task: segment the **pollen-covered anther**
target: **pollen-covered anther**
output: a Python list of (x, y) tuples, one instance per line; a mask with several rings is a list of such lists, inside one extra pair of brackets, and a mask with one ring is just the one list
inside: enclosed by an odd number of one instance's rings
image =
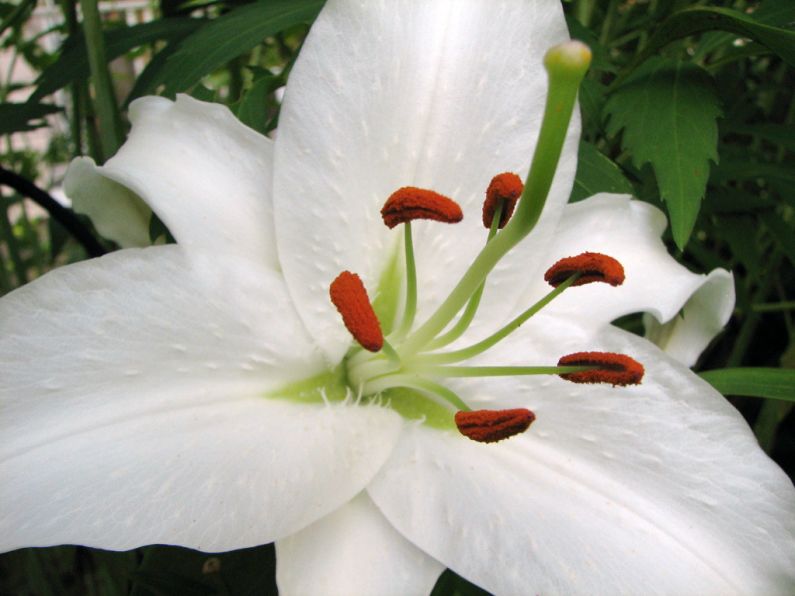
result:
[(544, 278), (551, 286), (556, 287), (575, 274), (581, 275), (572, 285), (577, 286), (595, 282), (607, 283), (613, 286), (621, 285), (625, 278), (624, 269), (620, 262), (612, 257), (600, 253), (586, 252), (579, 255), (562, 259), (557, 262), (546, 271)]
[(607, 383), (617, 386), (635, 385), (640, 383), (644, 375), (644, 366), (629, 356), (623, 354), (604, 352), (581, 352), (568, 355), (559, 359), (558, 366), (594, 366), (594, 369), (580, 372), (568, 373), (560, 373), (560, 377), (569, 381), (577, 383)]
[(402, 187), (391, 194), (383, 206), (381, 213), (384, 223), (390, 228), (417, 219), (425, 219), (448, 223), (457, 223), (463, 219), (463, 214), (460, 206), (450, 198), (430, 190), (413, 187)]
[(524, 432), (535, 419), (535, 415), (529, 409), (519, 408), (517, 409), (493, 410), (460, 411), (455, 414), (455, 422), (461, 434), (476, 442), (491, 443), (503, 440)]
[(521, 179), (515, 173), (505, 172), (493, 177), (487, 189), (482, 213), (483, 223), (487, 229), (491, 228), (494, 216), (498, 206), (502, 205), (499, 227), (501, 229), (506, 225), (513, 213), (517, 202), (522, 193), (524, 185)]
[(363, 283), (358, 275), (344, 270), (331, 283), (329, 293), (332, 302), (341, 315), (345, 326), (357, 342), (366, 349), (372, 352), (378, 352), (383, 346), (384, 340), (380, 324), (371, 304)]

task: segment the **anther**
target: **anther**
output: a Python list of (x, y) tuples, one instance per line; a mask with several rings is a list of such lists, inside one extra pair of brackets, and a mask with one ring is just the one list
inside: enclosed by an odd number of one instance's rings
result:
[(381, 211), (384, 222), (389, 228), (417, 219), (427, 219), (447, 223), (457, 223), (463, 219), (463, 214), (459, 205), (451, 199), (434, 191), (413, 187), (402, 187), (396, 191), (387, 199)]
[(529, 410), (522, 408), (517, 409), (460, 411), (455, 414), (455, 422), (458, 429), (463, 435), (474, 441), (486, 443), (498, 442), (524, 432), (535, 419), (535, 415)]
[(495, 211), (500, 204), (503, 206), (498, 227), (501, 229), (506, 225), (512, 215), (517, 202), (523, 191), (523, 182), (515, 173), (506, 172), (497, 175), (493, 177), (486, 192), (486, 198), (483, 205), (482, 217), (484, 226), (488, 229), (491, 228)]
[(371, 304), (365, 288), (359, 276), (348, 271), (342, 271), (331, 284), (329, 292), (331, 300), (341, 315), (345, 326), (357, 342), (366, 349), (372, 352), (378, 352), (383, 346), (384, 340), (380, 324)]
[(568, 355), (559, 359), (558, 366), (595, 366), (593, 370), (571, 373), (560, 373), (560, 377), (569, 381), (577, 383), (609, 383), (615, 386), (622, 386), (639, 384), (644, 376), (644, 366), (627, 355), (607, 352), (581, 352)]
[(574, 274), (580, 274), (580, 276), (572, 285), (577, 286), (595, 282), (603, 282), (615, 286), (621, 285), (625, 278), (623, 267), (620, 262), (609, 256), (600, 253), (586, 252), (579, 255), (562, 259), (557, 262), (546, 271), (544, 278), (551, 286), (557, 287)]

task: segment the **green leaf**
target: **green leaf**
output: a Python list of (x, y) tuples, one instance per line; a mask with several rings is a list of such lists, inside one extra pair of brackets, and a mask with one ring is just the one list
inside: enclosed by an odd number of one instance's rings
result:
[(284, 84), (283, 78), (269, 73), (265, 73), (256, 79), (237, 107), (236, 114), (239, 120), (254, 130), (264, 135), (267, 131), (268, 114), (267, 107), (267, 97)]
[(632, 194), (633, 190), (632, 186), (615, 163), (603, 154), (593, 145), (582, 140), (579, 147), (577, 171), (569, 202), (575, 202), (601, 192)]
[(313, 22), (323, 4), (323, 0), (279, 0), (261, 1), (240, 7), (214, 20), (188, 37), (181, 43), (180, 48), (167, 62), (161, 78), (167, 82), (166, 95), (187, 90), (203, 77), (261, 43), (263, 39), (298, 24)]
[[(130, 27), (124, 27), (104, 31), (106, 58), (112, 60), (139, 46), (160, 40), (173, 41), (180, 39), (197, 29), (204, 21), (197, 19), (179, 18), (181, 19), (163, 19)], [(74, 80), (86, 78), (90, 73), (87, 51), (83, 34), (69, 38), (62, 48), (60, 55), (56, 61), (41, 73), (36, 82), (37, 88), (31, 97), (34, 101), (61, 89)]]
[(0, 103), (0, 134), (8, 134), (14, 132), (31, 130), (48, 125), (43, 117), (61, 111), (58, 106), (34, 103)]
[(744, 367), (746, 368), (729, 368), (700, 372), (700, 376), (724, 395), (756, 397), (782, 400), (787, 401), (795, 401), (795, 370), (789, 369)]
[[(635, 62), (637, 64), (659, 52), (662, 47), (675, 40), (706, 31), (722, 30), (757, 41), (778, 55), (790, 65), (795, 67), (795, 32), (765, 24), (741, 12), (725, 8), (711, 7), (701, 7), (683, 10), (673, 15), (657, 30)], [(771, 14), (767, 18), (774, 18)]]
[(609, 116), (607, 127), (608, 134), (615, 135), (623, 129), (622, 147), (629, 152), (637, 169), (649, 162), (654, 170), (662, 198), (669, 212), (674, 240), (680, 249), (684, 248), (691, 233), (699, 211), (709, 175), (709, 161), (717, 162), (718, 129), (716, 121), (721, 112), (711, 78), (704, 70), (692, 64), (654, 57), (637, 69), (608, 99), (605, 109)]

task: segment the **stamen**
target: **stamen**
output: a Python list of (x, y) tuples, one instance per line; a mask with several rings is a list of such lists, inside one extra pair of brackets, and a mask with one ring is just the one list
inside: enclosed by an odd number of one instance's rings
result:
[(615, 286), (621, 285), (625, 278), (623, 266), (616, 259), (600, 253), (586, 252), (579, 255), (562, 259), (549, 268), (545, 274), (544, 279), (555, 288), (573, 275), (579, 273), (579, 278), (571, 285), (578, 286), (594, 282), (603, 282)]
[(482, 213), (483, 223), (486, 228), (491, 228), (495, 212), (498, 206), (503, 205), (499, 221), (499, 228), (502, 229), (507, 223), (513, 214), (516, 203), (521, 195), (524, 187), (523, 183), (517, 175), (509, 172), (505, 172), (497, 175), (492, 179), (488, 187)]
[(383, 347), (384, 340), (379, 321), (373, 309), (365, 288), (359, 276), (348, 271), (342, 271), (331, 284), (329, 291), (331, 300), (341, 315), (345, 326), (357, 342), (368, 351), (377, 352)]
[(564, 356), (558, 361), (558, 366), (596, 366), (597, 368), (583, 372), (565, 373), (558, 375), (562, 378), (575, 383), (609, 383), (615, 386), (622, 386), (639, 384), (644, 376), (644, 366), (627, 355), (607, 352), (581, 352)]
[(520, 408), (516, 409), (460, 411), (455, 414), (455, 422), (461, 434), (475, 441), (486, 443), (491, 443), (500, 441), (521, 433), (525, 431), (535, 419), (535, 415), (529, 409)]
[(388, 198), (381, 211), (384, 222), (389, 228), (417, 219), (426, 219), (448, 223), (457, 223), (463, 219), (463, 214), (459, 205), (451, 199), (434, 191), (413, 187), (402, 187), (396, 191)]

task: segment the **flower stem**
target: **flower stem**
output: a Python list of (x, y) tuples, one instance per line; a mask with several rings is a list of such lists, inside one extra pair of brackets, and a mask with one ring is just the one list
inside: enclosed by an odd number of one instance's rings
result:
[(100, 122), (100, 133), (102, 149), (103, 161), (113, 156), (121, 144), (121, 124), (108, 67), (105, 50), (105, 43), (97, 0), (79, 0), (83, 17), (83, 27), (90, 69), (96, 98), (95, 103)]

